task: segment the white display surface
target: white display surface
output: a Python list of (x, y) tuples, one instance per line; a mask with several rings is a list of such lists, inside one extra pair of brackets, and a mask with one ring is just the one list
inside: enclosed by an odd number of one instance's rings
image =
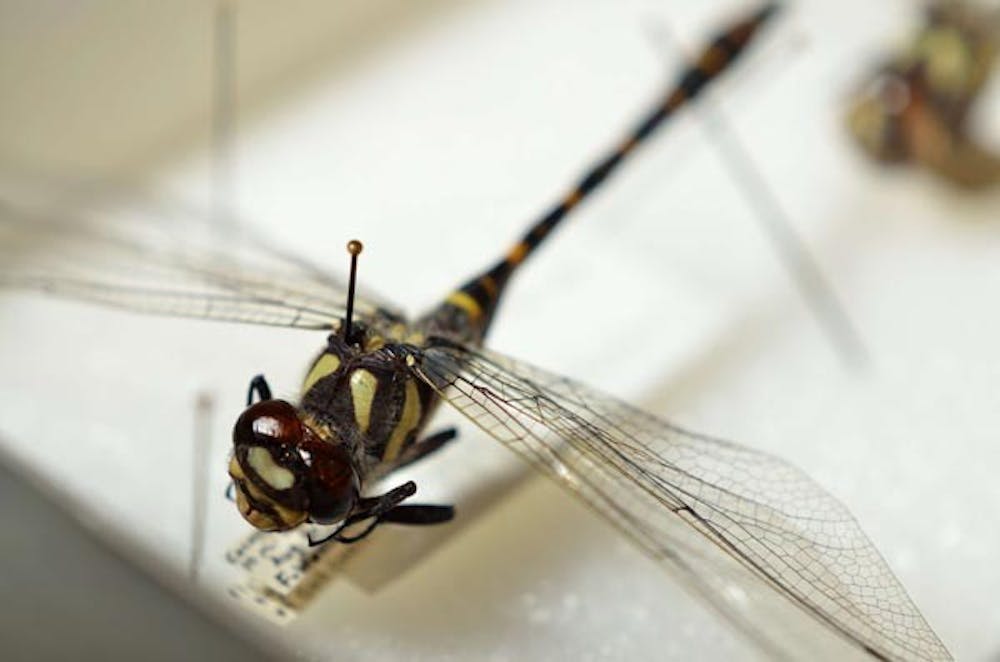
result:
[[(916, 170), (883, 175), (859, 156), (845, 138), (840, 115), (847, 93), (879, 50), (905, 34), (913, 4), (814, 1), (796, 5), (714, 97), (829, 276), (864, 338), (872, 361), (863, 371), (845, 368), (801, 303), (699, 120), (689, 112), (659, 136), (533, 258), (508, 290), (490, 347), (592, 384), (682, 423), (787, 458), (847, 503), (938, 634), (959, 660), (988, 660), (1000, 653), (1000, 480), (1000, 317), (993, 312), (1000, 282), (1000, 192), (966, 199)], [(498, 254), (637, 116), (675, 68), (648, 36), (660, 22), (692, 49), (737, 6), (694, 2), (552, 2), (449, 4), (366, 50), (239, 129), (235, 191), (238, 210), (284, 242), (344, 273), (343, 242), (356, 236), (366, 243), (360, 270), (362, 281), (416, 313)], [(223, 495), (229, 431), (252, 375), (265, 372), (279, 395), (294, 394), (307, 362), (323, 343), (323, 334), (140, 317), (24, 295), (0, 297), (1, 430), (15, 454), (36, 466), (112, 525), (133, 535), (168, 562), (183, 565), (189, 553), (191, 454), (195, 398), (206, 391), (216, 399), (205, 576), (212, 591), (232, 579), (221, 555), (247, 528)], [(607, 525), (545, 480), (528, 480), (402, 577), (371, 593), (341, 578), (287, 632), (298, 645), (332, 659), (735, 659), (754, 652)], [(455, 446), (413, 472), (423, 499), (457, 498), (474, 488), (479, 476), (518, 467), (510, 453), (469, 427)], [(195, 153), (157, 177), (153, 188), (171, 197), (208, 201), (210, 157)]]

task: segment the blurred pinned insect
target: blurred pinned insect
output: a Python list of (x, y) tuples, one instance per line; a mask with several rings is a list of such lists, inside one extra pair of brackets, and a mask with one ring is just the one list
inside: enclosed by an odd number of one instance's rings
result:
[(864, 87), (848, 113), (848, 125), (855, 139), (872, 158), (886, 164), (915, 163), (923, 165), (953, 184), (969, 189), (981, 189), (1000, 182), (1000, 156), (977, 143), (969, 130), (973, 109), (995, 66), (1000, 37), (1000, 13), (962, 2), (935, 2), (926, 8), (924, 22), (908, 49), (880, 65), (872, 78)]
[[(307, 371), (298, 403), (275, 399), (263, 375), (251, 380), (246, 408), (235, 424), (229, 472), (240, 514), (259, 531), (285, 531), (309, 523), (329, 524), (333, 531), (315, 543), (350, 543), (368, 536), (382, 524), (437, 525), (455, 516), (451, 504), (412, 504), (417, 485), (407, 481), (372, 497), (369, 488), (398, 469), (434, 454), (457, 436), (454, 428), (424, 434), (436, 406), (443, 400), (600, 514), (767, 653), (777, 656), (821, 654), (795, 633), (795, 623), (824, 626), (863, 653), (882, 659), (948, 659), (947, 651), (846, 509), (805, 475), (777, 458), (680, 428), (572, 380), (549, 373), (481, 347), (510, 278), (570, 212), (602, 184), (673, 113), (695, 97), (741, 53), (775, 8), (769, 5), (720, 34), (618, 146), (596, 164), (494, 264), (450, 293), (439, 306), (412, 322), (378, 299), (354, 293), (361, 242), (349, 242), (350, 276), (347, 283), (253, 235), (247, 227), (238, 229), (258, 257), (239, 261), (218, 245), (172, 225), (172, 240), (103, 232), (37, 218), (20, 223), (9, 209), (0, 228), (33, 237), (46, 230), (53, 244), (76, 251), (77, 261), (57, 250), (47, 271), (24, 269), (12, 248), (2, 283), (141, 312), (331, 332)], [(128, 271), (129, 283), (116, 280), (122, 268)]]

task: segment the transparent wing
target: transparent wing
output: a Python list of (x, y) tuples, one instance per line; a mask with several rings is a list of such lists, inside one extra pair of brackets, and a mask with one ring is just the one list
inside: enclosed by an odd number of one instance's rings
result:
[(845, 641), (855, 644), (854, 652), (892, 659), (948, 660), (951, 657), (846, 508), (803, 473), (777, 458), (720, 440), (691, 433), (566, 378), (556, 376), (497, 354), (442, 342), (413, 354), (413, 371), (485, 431), (527, 459), (531, 464), (588, 503), (770, 654), (806, 660), (832, 656), (829, 647), (817, 649), (819, 637), (851, 652)]
[[(67, 211), (66, 204), (57, 205), (0, 198), (0, 287), (28, 289), (144, 313), (310, 329), (328, 329), (343, 315), (347, 294), (346, 284), (316, 265), (288, 252), (244, 223), (213, 219), (191, 207), (144, 200), (134, 209), (115, 206), (87, 214)], [(355, 299), (355, 312), (360, 319), (399, 315), (370, 297), (364, 296)]]

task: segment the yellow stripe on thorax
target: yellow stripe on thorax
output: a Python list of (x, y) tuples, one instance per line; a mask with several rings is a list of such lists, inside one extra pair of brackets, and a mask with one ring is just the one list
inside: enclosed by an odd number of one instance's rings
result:
[(377, 378), (370, 372), (363, 369), (356, 369), (351, 373), (350, 386), (355, 417), (359, 430), (363, 433), (367, 432), (370, 423), (371, 411), (377, 385)]
[(341, 363), (339, 357), (333, 354), (325, 353), (316, 361), (304, 380), (302, 387), (302, 393), (305, 394), (320, 380), (334, 373), (339, 368)]

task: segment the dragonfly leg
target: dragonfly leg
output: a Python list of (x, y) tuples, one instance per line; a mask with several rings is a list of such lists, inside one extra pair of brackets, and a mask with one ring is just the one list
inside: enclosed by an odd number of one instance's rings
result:
[(447, 522), (454, 518), (454, 507), (449, 505), (417, 504), (403, 504), (387, 512), (382, 516), (381, 521), (405, 525), (418, 525), (422, 526), (439, 524)]
[[(308, 540), (310, 546), (314, 546), (333, 540), (347, 544), (359, 541), (366, 537), (382, 522), (410, 525), (432, 525), (450, 521), (454, 516), (454, 510), (452, 506), (418, 504), (408, 505), (398, 505), (416, 492), (416, 485), (411, 480), (378, 497), (363, 499), (355, 512), (346, 519), (334, 532), (323, 538), (315, 540), (310, 536)], [(368, 519), (368, 524), (359, 533), (349, 534), (345, 530)]]
[(253, 404), (255, 393), (260, 400), (272, 400), (272, 392), (263, 374), (258, 374), (251, 379), (248, 390), (247, 399), (247, 406)]
[(457, 436), (457, 428), (453, 427), (449, 427), (434, 433), (427, 437), (411, 445), (403, 454), (397, 467), (401, 467), (409, 465), (422, 459), (433, 453), (441, 448)]

